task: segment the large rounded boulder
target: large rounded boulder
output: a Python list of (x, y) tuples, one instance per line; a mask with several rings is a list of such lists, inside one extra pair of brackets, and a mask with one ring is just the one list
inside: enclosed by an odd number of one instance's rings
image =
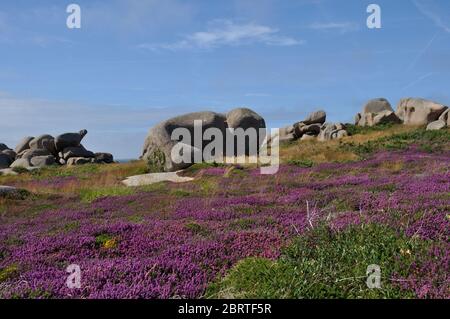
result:
[(95, 154), (85, 148), (80, 144), (79, 146), (73, 147), (67, 147), (61, 152), (59, 157), (62, 158), (67, 161), (70, 158), (95, 158)]
[(30, 149), (30, 143), (34, 138), (35, 137), (27, 136), (29, 137), (24, 137), (17, 145), (15, 149), (15, 151), (17, 154), (21, 153), (26, 150)]
[(310, 113), (305, 120), (301, 121), (306, 125), (317, 124), (324, 124), (326, 121), (326, 112), (322, 110), (318, 110)]
[(432, 122), (437, 121), (439, 118), (448, 108), (447, 106), (432, 101), (419, 98), (405, 98), (400, 101), (397, 107), (396, 115), (402, 120), (404, 124), (409, 125), (427, 125)]
[[(234, 133), (239, 128), (243, 129), (245, 133), (248, 133), (245, 136), (245, 146), (242, 148), (245, 154), (241, 154), (237, 144), (239, 140), (235, 141), (234, 154), (226, 154), (229, 156), (253, 155), (257, 155), (260, 145), (262, 145), (266, 135), (266, 130), (265, 132), (266, 125), (265, 120), (258, 114), (252, 110), (247, 108), (237, 108), (230, 111), (226, 114), (226, 123), (229, 129), (234, 129)], [(255, 135), (251, 134), (251, 132), (245, 132), (249, 129), (255, 129)], [(252, 149), (250, 146), (251, 145), (257, 146)]]
[(392, 107), (388, 100), (384, 98), (378, 98), (370, 100), (364, 105), (363, 110), (363, 114), (370, 113), (379, 113), (385, 111), (393, 111)]
[(393, 123), (400, 123), (400, 120), (393, 110), (391, 105), (387, 99), (383, 98), (377, 98), (368, 101), (363, 107), (362, 113), (357, 113), (355, 117), (355, 125), (364, 126), (373, 126), (382, 124)]
[(33, 138), (29, 143), (29, 148), (32, 150), (42, 149), (46, 149), (48, 145), (49, 144), (54, 142), (54, 137), (50, 135), (46, 134)]
[[(226, 119), (224, 115), (213, 112), (196, 112), (175, 117), (162, 122), (151, 128), (145, 141), (141, 158), (147, 161), (152, 169), (156, 171), (176, 171), (188, 167), (193, 164), (195, 154), (201, 152), (206, 143), (202, 140), (198, 146), (194, 141), (194, 121), (201, 121), (202, 129), (202, 137), (205, 130), (211, 128), (217, 128), (221, 133), (224, 138), (226, 134)], [(182, 138), (176, 136), (172, 140), (172, 133), (178, 128), (187, 130), (191, 136), (190, 141), (183, 140), (185, 147), (182, 151), (188, 150), (189, 155), (179, 153), (180, 158), (173, 158), (172, 154), (172, 150), (174, 146), (181, 142)], [(181, 159), (185, 156), (189, 156), (190, 160), (186, 161)]]
[(12, 162), (11, 157), (6, 154), (0, 153), (0, 169), (8, 168)]
[(77, 133), (68, 133), (62, 134), (56, 137), (54, 142), (57, 152), (60, 152), (69, 147), (78, 147), (84, 137), (88, 133), (87, 130), (83, 129)]

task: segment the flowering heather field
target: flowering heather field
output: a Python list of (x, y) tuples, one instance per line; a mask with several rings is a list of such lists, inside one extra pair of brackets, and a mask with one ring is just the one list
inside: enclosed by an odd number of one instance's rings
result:
[[(184, 184), (160, 184), (117, 192), (115, 196), (86, 197), (84, 201), (77, 195), (59, 194), (55, 191), (2, 201), (0, 224), (0, 298), (189, 298), (238, 296), (245, 297), (375, 297), (450, 298), (450, 151), (429, 152), (413, 145), (401, 150), (377, 150), (363, 160), (341, 163), (324, 163), (306, 167), (284, 164), (277, 175), (261, 176), (258, 169), (237, 169), (224, 177), (226, 168), (219, 167), (203, 168), (186, 173), (197, 177), (195, 181)], [(59, 188), (82, 182), (78, 176), (54, 176), (46, 179), (28, 180), (23, 184), (18, 180), (11, 184), (28, 186), (32, 189)], [(369, 290), (365, 285), (366, 266), (375, 263), (382, 267), (382, 289)], [(81, 289), (66, 288), (66, 266), (77, 263), (82, 269)], [(319, 276), (307, 272), (317, 266), (314, 262), (320, 261), (336, 270), (331, 278), (329, 273)], [(252, 283), (253, 291), (244, 285), (246, 281), (260, 280)], [(315, 278), (312, 282), (304, 278)]]

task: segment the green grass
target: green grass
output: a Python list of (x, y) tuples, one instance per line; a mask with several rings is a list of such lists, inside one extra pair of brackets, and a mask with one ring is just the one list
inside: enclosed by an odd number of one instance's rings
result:
[(181, 189), (175, 189), (170, 191), (170, 194), (175, 196), (178, 197), (188, 197), (192, 195), (192, 193), (188, 191)]
[(19, 271), (19, 267), (15, 264), (11, 265), (2, 269), (0, 269), (0, 283), (1, 283), (18, 275)]
[(300, 167), (309, 168), (313, 166), (314, 164), (314, 162), (310, 160), (295, 159), (291, 159), (290, 161), (289, 159), (287, 163), (290, 165), (294, 165)]
[(389, 150), (387, 151), (396, 150), (404, 150), (412, 145), (416, 145), (424, 151), (431, 152), (437, 152), (442, 151), (445, 146), (450, 142), (450, 130), (427, 131), (424, 129), (418, 129), (413, 131), (409, 132), (395, 134), (375, 140), (368, 141), (362, 144), (350, 143), (342, 143), (341, 148), (348, 151), (351, 151), (363, 158), (378, 151)]
[(120, 196), (131, 195), (136, 191), (132, 188), (130, 188), (123, 186), (112, 186), (110, 187), (88, 188), (81, 189), (79, 192), (79, 195), (82, 202), (89, 203), (99, 198), (110, 196)]
[(111, 235), (107, 233), (101, 233), (103, 234), (98, 234), (95, 238), (95, 243), (96, 247), (104, 247), (107, 243), (112, 241), (115, 239), (114, 236)]
[(206, 236), (210, 234), (210, 232), (208, 228), (195, 222), (189, 222), (185, 224), (185, 228), (192, 232), (194, 234), (202, 236)]
[[(250, 258), (242, 260), (223, 278), (219, 279), (208, 287), (205, 296), (207, 298), (310, 298), (410, 298), (415, 296), (410, 292), (403, 291), (393, 284), (390, 279), (394, 274), (407, 275), (409, 267), (425, 248), (427, 244), (418, 240), (414, 241), (405, 237), (399, 236), (394, 230), (380, 225), (370, 224), (363, 226), (354, 226), (342, 232), (334, 232), (325, 226), (321, 226), (296, 239), (289, 247), (284, 250), (281, 257), (275, 261), (262, 258)], [(381, 289), (369, 289), (366, 284), (366, 275), (367, 267), (372, 264), (381, 266)], [(401, 251), (412, 251), (411, 255), (402, 255)]]
[(244, 230), (252, 228), (255, 225), (256, 221), (255, 219), (249, 218), (243, 218), (236, 220), (231, 223), (230, 226), (233, 229), (237, 229)]
[(346, 124), (346, 129), (350, 136), (351, 135), (364, 134), (368, 134), (374, 132), (382, 131), (396, 126), (402, 125), (403, 124), (385, 123), (387, 124), (382, 124), (374, 126), (359, 126), (351, 124)]

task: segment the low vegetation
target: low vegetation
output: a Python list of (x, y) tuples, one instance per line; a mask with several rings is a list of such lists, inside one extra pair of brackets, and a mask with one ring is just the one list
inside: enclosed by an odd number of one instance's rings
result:
[[(350, 226), (343, 232), (336, 232), (323, 225), (310, 231), (296, 238), (293, 243), (283, 250), (282, 256), (275, 261), (269, 259), (252, 257), (239, 262), (225, 277), (210, 285), (206, 293), (206, 297), (213, 298), (290, 298), (410, 298), (415, 296), (411, 291), (403, 290), (395, 283), (396, 279), (402, 276), (406, 276), (418, 257), (426, 251), (428, 243), (421, 240), (408, 238), (385, 226), (374, 224)], [(380, 289), (369, 289), (366, 282), (368, 277), (366, 273), (368, 266), (376, 264), (380, 267), (382, 276)]]
[[(0, 198), (0, 298), (265, 298), (450, 298), (449, 196), (450, 192), (450, 131), (427, 132), (421, 128), (392, 125), (381, 129), (349, 127), (352, 136), (323, 143), (298, 141), (281, 146), (282, 165), (277, 175), (261, 175), (254, 165), (231, 168), (220, 164), (197, 164), (183, 173), (196, 179), (184, 184), (161, 183), (128, 189), (120, 183), (125, 177), (150, 172), (144, 161), (120, 164), (49, 168), (34, 172), (21, 172), (16, 176), (0, 176), (0, 184), (24, 188), (28, 195), (18, 198)], [(74, 262), (83, 270), (82, 289), (69, 290), (65, 285), (66, 267)], [(368, 289), (366, 270), (371, 263), (381, 267), (381, 289)]]

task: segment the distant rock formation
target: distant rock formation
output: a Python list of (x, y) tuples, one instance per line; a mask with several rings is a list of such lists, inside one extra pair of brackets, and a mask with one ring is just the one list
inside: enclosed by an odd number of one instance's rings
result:
[(431, 101), (419, 98), (405, 98), (400, 101), (397, 107), (396, 115), (402, 120), (404, 125), (427, 125), (432, 122), (437, 121), (442, 114), (448, 109), (448, 107), (436, 102)]
[(348, 135), (344, 124), (340, 123), (325, 123), (326, 119), (326, 112), (322, 110), (318, 110), (311, 113), (307, 116), (305, 120), (296, 123), (290, 126), (280, 129), (279, 134), (279, 138), (280, 142), (285, 142), (294, 141), (299, 139), (304, 141), (307, 140), (311, 140), (326, 141), (334, 139), (339, 139)]
[(0, 169), (6, 169), (4, 173), (11, 174), (10, 168), (23, 168), (27, 169), (40, 168), (53, 165), (76, 165), (88, 163), (113, 163), (113, 156), (108, 153), (94, 153), (85, 149), (81, 143), (81, 141), (87, 133), (87, 130), (82, 130), (77, 133), (67, 133), (54, 137), (48, 134), (41, 135), (37, 137), (26, 137), (21, 140), (14, 150), (11, 149), (4, 144), (0, 144)]
[(362, 126), (373, 126), (381, 124), (392, 123), (400, 123), (401, 121), (395, 113), (390, 104), (388, 100), (384, 98), (377, 98), (369, 101), (365, 104), (363, 108), (362, 113), (357, 113), (355, 117), (355, 125)]
[(442, 104), (421, 98), (407, 98), (401, 99), (397, 106), (397, 110), (394, 112), (389, 102), (383, 98), (377, 98), (367, 102), (363, 108), (362, 113), (355, 114), (355, 125), (362, 126), (372, 126), (389, 123), (402, 123), (405, 125), (427, 126), (427, 130), (438, 130), (449, 126), (449, 114), (448, 107)]

